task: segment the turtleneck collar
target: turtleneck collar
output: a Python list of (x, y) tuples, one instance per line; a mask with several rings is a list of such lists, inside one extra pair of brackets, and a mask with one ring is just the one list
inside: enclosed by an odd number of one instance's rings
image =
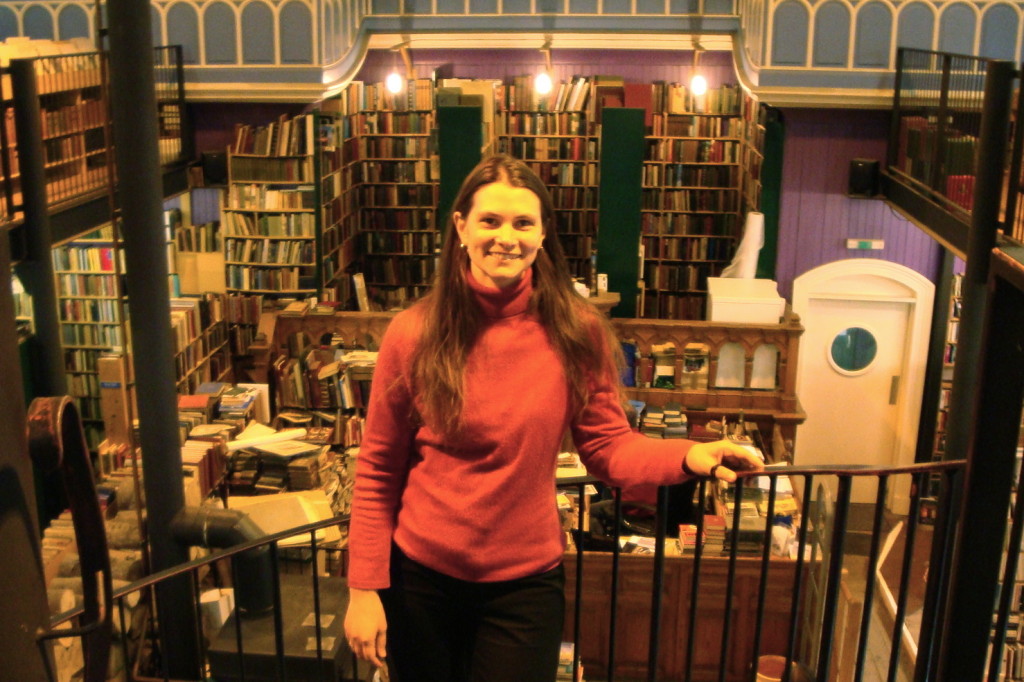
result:
[(532, 291), (532, 268), (528, 268), (518, 282), (508, 288), (502, 289), (485, 285), (477, 281), (470, 271), (465, 273), (466, 279), (484, 315), (493, 318), (503, 318), (510, 317), (524, 313), (528, 308)]

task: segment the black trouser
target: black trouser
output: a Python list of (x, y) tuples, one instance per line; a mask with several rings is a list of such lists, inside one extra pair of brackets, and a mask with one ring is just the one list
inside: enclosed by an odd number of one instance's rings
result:
[(472, 583), (449, 577), (418, 564), (394, 547), (391, 563), (391, 588), (380, 591), (388, 623), (387, 638), (388, 666), (392, 682), (549, 682), (555, 679), (564, 617), (564, 570), (561, 565), (545, 573), (516, 580), (490, 583)]

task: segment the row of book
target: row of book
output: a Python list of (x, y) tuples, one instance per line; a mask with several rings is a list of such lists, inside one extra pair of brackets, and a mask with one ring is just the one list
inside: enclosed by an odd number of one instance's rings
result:
[[(72, 105), (49, 109), (45, 108), (41, 110), (42, 138), (66, 134), (104, 126), (106, 119), (106, 112), (103, 101), (99, 99), (85, 99)], [(8, 140), (17, 139), (11, 135)]]
[(179, 252), (220, 252), (222, 248), (222, 242), (220, 230), (220, 220), (196, 225), (181, 225), (174, 231), (174, 238)]
[(242, 213), (228, 210), (223, 213), (225, 236), (288, 237), (314, 237), (316, 233), (316, 216), (311, 212), (276, 214), (254, 214)]
[(594, 163), (547, 162), (530, 161), (528, 164), (545, 185), (578, 185), (593, 186), (598, 184), (598, 165)]
[(733, 246), (731, 237), (707, 237), (667, 238), (644, 236), (642, 240), (645, 258), (651, 260), (728, 260), (732, 257)]
[(553, 112), (547, 111), (525, 112), (510, 112), (498, 111), (495, 116), (495, 134), (499, 136), (516, 135), (588, 136), (594, 134), (588, 123), (588, 117), (580, 112)]
[(301, 271), (299, 267), (283, 267), (263, 268), (256, 266), (228, 265), (227, 270), (228, 289), (243, 291), (295, 292), (304, 291), (315, 291), (315, 284), (311, 276)]
[(61, 322), (103, 322), (116, 323), (121, 319), (120, 302), (115, 298), (100, 299), (62, 298), (59, 302), (59, 313)]
[(354, 165), (356, 172), (349, 182), (348, 187), (352, 187), (357, 184), (364, 183), (430, 183), (438, 181), (434, 169), (434, 165), (430, 160), (414, 160), (382, 161), (368, 162), (364, 161)]
[(738, 140), (711, 139), (697, 140), (693, 139), (663, 138), (658, 139), (648, 138), (645, 144), (645, 160), (652, 161), (662, 161), (676, 163), (739, 163), (741, 147)]
[(120, 289), (118, 280), (118, 276), (108, 274), (72, 273), (57, 273), (57, 283), (61, 297), (76, 296), (97, 296), (114, 297), (118, 295)]
[(686, 115), (673, 113), (663, 114), (655, 113), (653, 117), (652, 136), (682, 137), (719, 137), (742, 138), (745, 133), (745, 122), (738, 118), (715, 116), (704, 116)]
[[(416, 109), (406, 111), (361, 111), (348, 117), (348, 132), (343, 134), (343, 138), (354, 135), (361, 135), (423, 133), (430, 133), (435, 126), (434, 114), (430, 111), (423, 111)], [(431, 109), (430, 105), (421, 109)]]
[(693, 166), (680, 163), (645, 163), (642, 172), (642, 182), (645, 187), (667, 186), (676, 187), (720, 188), (725, 189), (735, 188), (739, 186), (739, 167), (735, 165)]
[(228, 191), (229, 207), (243, 209), (275, 210), (282, 209), (315, 209), (315, 187), (311, 185), (299, 185), (292, 187), (283, 187), (271, 186), (261, 183), (232, 183)]
[(275, 182), (285, 184), (307, 184), (315, 181), (313, 171), (312, 157), (270, 157), (248, 156), (231, 156), (229, 167), (231, 183), (240, 182), (244, 183), (259, 182)]
[(696, 291), (684, 293), (653, 290), (645, 290), (639, 298), (639, 307), (638, 316), (642, 318), (669, 319), (705, 319), (706, 300), (705, 291)]
[(315, 141), (314, 124), (315, 118), (311, 113), (290, 118), (285, 114), (265, 126), (252, 126), (245, 124), (236, 124), (232, 151), (237, 154), (274, 155), (279, 156), (313, 154)]
[(693, 236), (734, 236), (738, 223), (738, 215), (734, 213), (724, 213), (704, 215), (680, 214), (664, 214), (645, 212), (641, 214), (641, 232), (645, 234), (682, 237)]
[(273, 264), (284, 265), (310, 266), (315, 265), (315, 248), (312, 240), (282, 240), (264, 239), (258, 240), (229, 238), (225, 242), (225, 258), (227, 262), (238, 264), (269, 265)]
[(648, 210), (700, 211), (721, 212), (734, 212), (739, 210), (738, 193), (736, 189), (694, 189), (656, 188), (644, 187), (642, 197), (642, 208)]
[(725, 263), (715, 261), (699, 263), (683, 264), (646, 263), (644, 267), (644, 285), (646, 289), (673, 292), (705, 292), (707, 288), (707, 277), (717, 277)]
[(435, 251), (440, 248), (440, 241), (439, 234), (435, 232), (364, 232), (362, 241), (364, 250), (367, 255), (383, 255), (394, 254), (417, 255), (434, 255)]
[(52, 250), (53, 268), (58, 271), (114, 272), (116, 267), (121, 273), (125, 270), (123, 250), (115, 249), (113, 245), (79, 246), (72, 245)]
[(546, 137), (542, 136), (528, 137), (511, 136), (500, 138), (498, 142), (498, 150), (525, 161), (595, 161), (599, 159), (597, 139), (577, 136), (573, 137)]

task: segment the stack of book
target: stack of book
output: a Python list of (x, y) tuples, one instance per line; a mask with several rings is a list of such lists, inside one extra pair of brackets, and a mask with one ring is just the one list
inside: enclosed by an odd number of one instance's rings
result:
[(704, 516), (704, 553), (711, 555), (717, 555), (723, 553), (725, 549), (727, 523), (724, 517), (720, 515), (708, 514)]
[[(679, 524), (678, 540), (681, 552), (685, 555), (694, 553), (698, 538), (698, 530), (696, 524)], [(703, 536), (700, 543), (703, 545)]]
[(664, 414), (663, 408), (658, 406), (648, 405), (644, 413), (641, 428), (641, 433), (654, 438), (662, 438), (665, 429)]
[(688, 423), (686, 415), (683, 414), (681, 406), (678, 402), (669, 402), (663, 407), (664, 423), (663, 438), (686, 438), (688, 435)]

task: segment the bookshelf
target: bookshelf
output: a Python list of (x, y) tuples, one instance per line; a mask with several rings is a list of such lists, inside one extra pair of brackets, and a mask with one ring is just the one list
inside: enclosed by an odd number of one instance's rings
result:
[(382, 84), (370, 84), (354, 88), (349, 124), (352, 132), (350, 190), (351, 205), (358, 206), (359, 258), (357, 267), (363, 273), (371, 305), (384, 310), (402, 307), (426, 293), (432, 279), (440, 236), (436, 224), (439, 184), (433, 87), (428, 78), (408, 81), (407, 96), (388, 94)]
[(313, 115), (307, 115), (289, 119), (281, 119), (265, 127), (254, 129), (243, 126), (238, 129), (234, 146), (228, 150), (228, 187), (222, 222), (224, 254), (228, 289), (231, 293), (296, 296), (301, 297), (317, 295), (319, 288), (318, 264), (319, 258), (318, 188), (314, 165)]
[[(747, 178), (759, 178), (763, 126), (751, 119), (758, 105), (737, 86), (725, 85), (697, 98), (679, 84), (655, 83), (652, 87), (652, 126), (645, 140), (641, 220), (644, 289), (641, 298), (641, 317), (665, 319), (704, 319), (708, 277), (718, 276), (732, 257), (741, 232), (743, 214), (758, 207), (760, 199), (759, 182)], [(748, 164), (756, 166), (752, 174)]]
[(201, 384), (208, 382), (227, 382), (231, 380), (232, 370), (228, 325), (226, 320), (227, 306), (226, 295), (211, 293), (198, 297), (175, 297), (170, 300), (171, 314), (171, 327), (174, 340), (176, 376), (176, 392), (180, 394), (193, 394)]
[[(108, 167), (112, 160), (108, 155), (106, 97), (100, 53), (58, 54), (34, 56), (40, 48), (25, 42), (8, 55), (13, 60), (10, 75), (3, 76), (3, 99), (38, 112), (39, 119), (47, 202), (51, 206), (88, 193), (104, 190), (108, 183)], [(22, 192), (19, 153), (15, 148), (17, 139), (12, 108), (6, 111), (5, 122), (11, 167), (9, 180), (15, 203)], [(77, 44), (52, 43), (48, 49), (57, 52), (76, 48)], [(35, 94), (31, 103), (21, 93)]]
[(355, 201), (356, 193), (354, 188), (359, 182), (361, 166), (358, 160), (346, 98), (336, 98), (325, 101), (317, 114), (317, 177), (320, 184), (320, 195), (322, 296), (326, 300), (332, 300), (347, 307), (352, 306), (353, 294), (350, 274), (356, 259), (359, 228), (359, 213)]
[(552, 196), (560, 238), (573, 276), (596, 290), (596, 272), (595, 253), (598, 222), (599, 141), (600, 133), (592, 106), (588, 108), (593, 79), (575, 76), (569, 83), (559, 83), (547, 97), (533, 92), (532, 77), (516, 77), (511, 87), (505, 89), (501, 108), (496, 115), (497, 149), (527, 163), (547, 186)]
[(103, 353), (124, 353), (129, 345), (129, 332), (123, 295), (123, 254), (114, 239), (113, 226), (107, 226), (53, 249), (52, 256), (57, 292), (58, 311), (68, 393), (73, 397), (81, 415), (88, 445), (93, 451), (98, 447), (103, 434), (97, 361)]

